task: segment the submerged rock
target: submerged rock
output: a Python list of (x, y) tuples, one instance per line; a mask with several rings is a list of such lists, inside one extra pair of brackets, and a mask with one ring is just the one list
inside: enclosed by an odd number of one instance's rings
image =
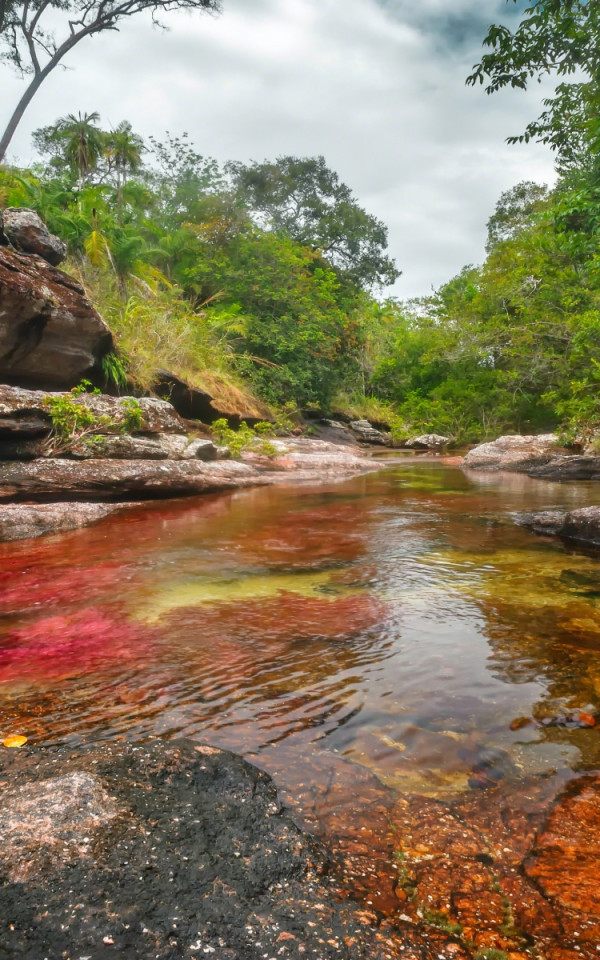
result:
[[(113, 744), (84, 749), (65, 748), (6, 750), (0, 757), (0, 782), (9, 801), (0, 820), (0, 867), (4, 916), (9, 917), (0, 945), (0, 960), (23, 956), (57, 958), (68, 956), (102, 960), (113, 954), (136, 960), (213, 956), (221, 960), (280, 957), (286, 960), (394, 960), (409, 943), (393, 931), (378, 930), (376, 915), (335, 897), (325, 876), (326, 862), (320, 847), (284, 814), (271, 778), (234, 754), (186, 741)], [(435, 952), (448, 960), (457, 953)]]
[(523, 514), (516, 517), (516, 523), (542, 535), (556, 536), (562, 539), (583, 543), (595, 547), (600, 547), (600, 506), (590, 506), (565, 512), (559, 511), (545, 511)]
[(65, 259), (67, 250), (65, 243), (56, 236), (51, 234), (46, 226), (37, 213), (30, 209), (24, 208), (8, 208), (3, 211), (3, 232), (6, 239), (16, 250), (25, 253), (38, 255), (52, 265), (57, 266)]
[(70, 388), (97, 369), (103, 356), (114, 350), (114, 342), (109, 328), (86, 297), (83, 288), (74, 278), (36, 257), (19, 253), (5, 246), (0, 246), (0, 378), (5, 382), (48, 387)]

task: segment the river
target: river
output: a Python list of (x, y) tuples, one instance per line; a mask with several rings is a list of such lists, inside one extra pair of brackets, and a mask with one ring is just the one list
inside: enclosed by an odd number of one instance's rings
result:
[(376, 473), (339, 484), (266, 488), (145, 507), (82, 531), (0, 547), (0, 735), (23, 734), (36, 744), (130, 738), (188, 736), (239, 752), (271, 773), (300, 820), (322, 834), (336, 815), (332, 776), (343, 776), (342, 809), (352, 800), (354, 823), (370, 816), (360, 791), (381, 790), (440, 800), (503, 784), (505, 790), (535, 776), (559, 785), (578, 771), (600, 767), (600, 736), (595, 728), (556, 725), (556, 717), (600, 706), (600, 567), (597, 558), (521, 530), (512, 519), (518, 511), (584, 506), (598, 501), (594, 485), (546, 483), (511, 474), (466, 474), (459, 467), (410, 456)]

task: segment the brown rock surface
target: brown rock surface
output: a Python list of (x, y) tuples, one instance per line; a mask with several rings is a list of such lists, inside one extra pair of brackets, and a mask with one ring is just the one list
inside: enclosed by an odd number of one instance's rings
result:
[(25, 208), (8, 208), (3, 211), (3, 232), (5, 237), (18, 251), (37, 255), (41, 257), (53, 266), (57, 266), (66, 258), (66, 245), (57, 237), (51, 234), (42, 220), (33, 210)]
[(502, 436), (493, 441), (478, 445), (467, 454), (463, 462), (465, 467), (481, 470), (508, 470), (514, 472), (528, 472), (532, 467), (545, 464), (568, 452), (559, 445), (556, 434), (524, 436)]
[(6, 382), (48, 387), (71, 387), (90, 374), (104, 355), (114, 347), (111, 331), (85, 296), (83, 289), (71, 276), (51, 266), (40, 258), (15, 252), (8, 247), (0, 246), (0, 379)]
[(220, 382), (215, 376), (206, 375), (206, 383), (202, 386), (190, 382), (169, 371), (159, 369), (154, 388), (159, 395), (170, 402), (181, 416), (187, 419), (196, 420), (209, 424), (220, 418), (225, 418), (231, 426), (238, 426), (242, 420), (252, 425), (260, 421), (270, 421), (274, 417), (268, 406), (232, 384)]

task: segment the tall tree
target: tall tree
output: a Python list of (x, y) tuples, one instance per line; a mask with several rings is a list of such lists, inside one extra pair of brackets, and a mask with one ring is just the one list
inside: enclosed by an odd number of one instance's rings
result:
[(385, 286), (393, 283), (400, 275), (393, 261), (385, 253), (387, 246), (387, 228), (383, 223), (360, 207), (352, 192), (326, 164), (324, 157), (302, 158), (283, 156), (272, 162), (247, 164), (233, 163), (228, 165), (238, 197), (247, 207), (259, 226), (267, 227), (317, 251), (342, 274), (359, 285)]
[(30, 78), (25, 90), (10, 118), (0, 140), (0, 163), (4, 159), (7, 149), (27, 107), (45, 79), (64, 59), (71, 50), (85, 38), (110, 30), (118, 30), (123, 22), (148, 10), (155, 19), (174, 10), (183, 9), (215, 12), (220, 9), (220, 0), (0, 0), (0, 58), (22, 75)]

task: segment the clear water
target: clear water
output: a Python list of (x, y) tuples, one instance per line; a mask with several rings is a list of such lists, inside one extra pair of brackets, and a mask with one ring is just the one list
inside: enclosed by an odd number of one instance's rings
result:
[(38, 743), (191, 735), (240, 752), (273, 773), (284, 796), (297, 790), (300, 777), (322, 790), (330, 769), (323, 758), (347, 759), (376, 775), (384, 785), (411, 793), (444, 796), (472, 789), (482, 769), (507, 780), (600, 765), (600, 737), (596, 729), (571, 729), (534, 723), (512, 730), (516, 717), (542, 719), (600, 704), (600, 565), (597, 558), (538, 537), (513, 525), (513, 514), (523, 510), (581, 506), (598, 501), (594, 485), (549, 484), (514, 475), (466, 475), (457, 467), (409, 458), (377, 473), (337, 485), (261, 489), (146, 507), (85, 530), (39, 540), (0, 546), (0, 738), (16, 732)]

